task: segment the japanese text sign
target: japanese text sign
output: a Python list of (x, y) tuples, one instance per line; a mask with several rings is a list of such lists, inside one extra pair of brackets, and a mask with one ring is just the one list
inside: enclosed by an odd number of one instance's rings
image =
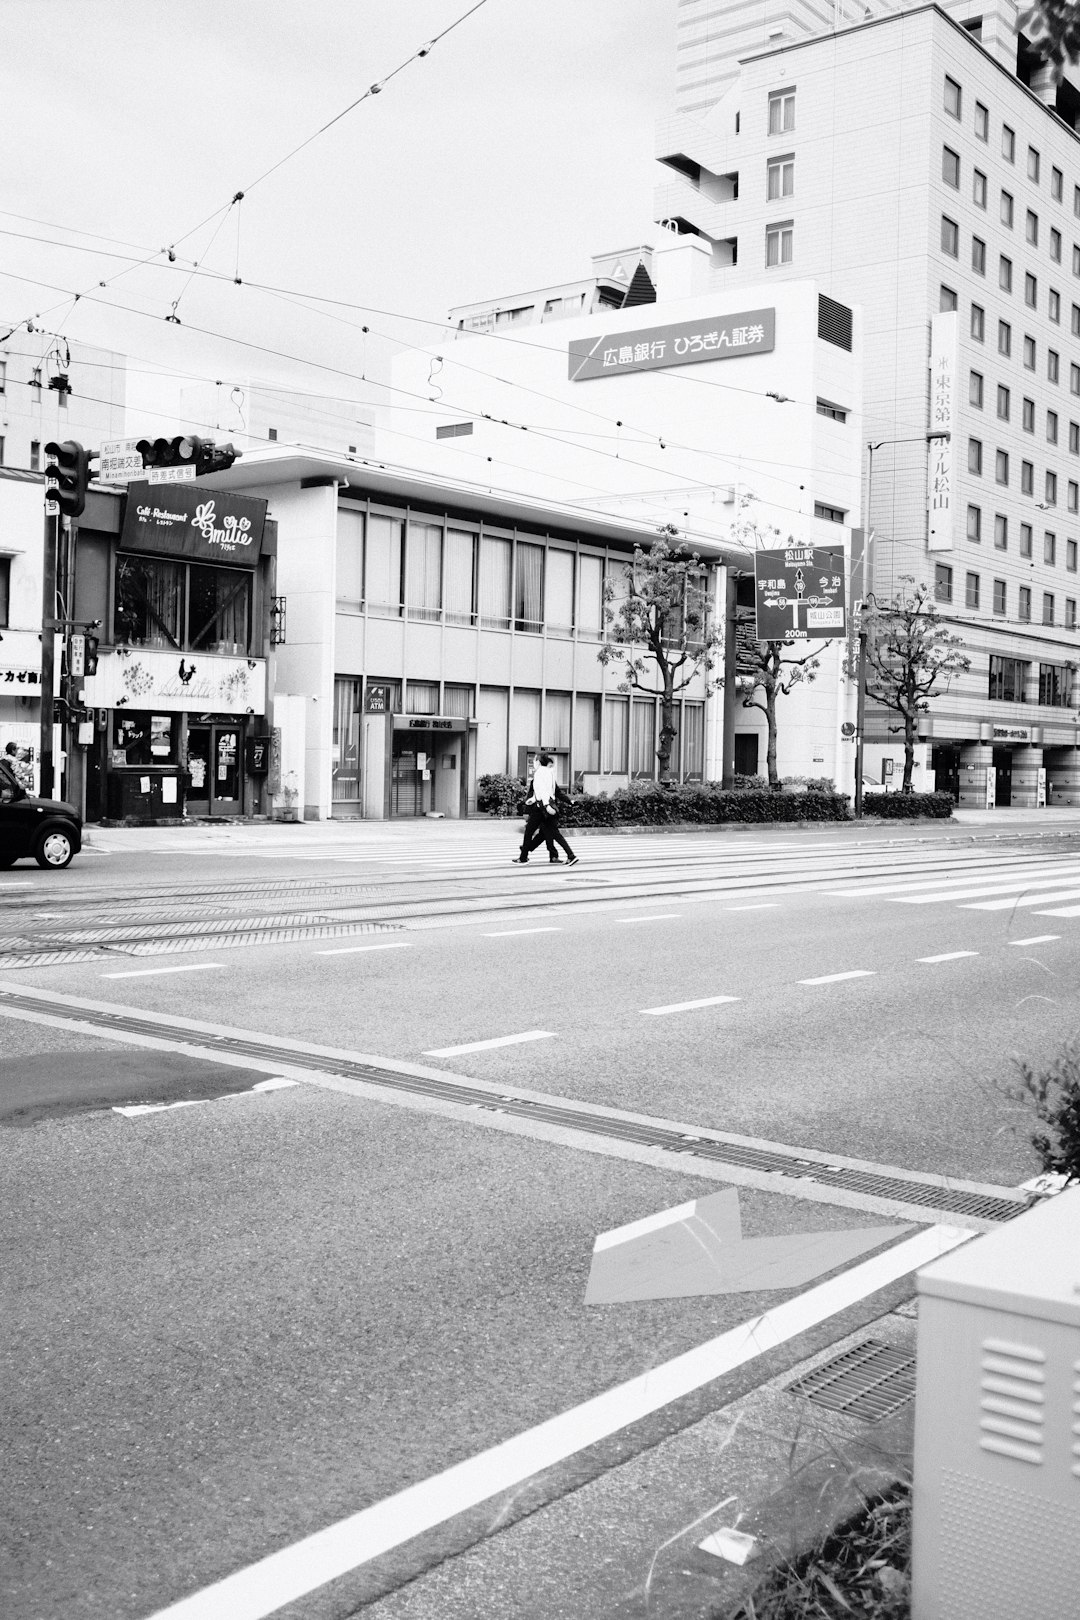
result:
[(162, 553), (227, 565), (255, 568), (259, 563), (267, 504), (264, 500), (188, 484), (152, 487), (147, 483), (130, 483), (121, 540), (121, 549)]
[(767, 308), (585, 339), (572, 340), (569, 346), (569, 379), (574, 381), (773, 351), (775, 343), (775, 308)]
[(763, 551), (755, 555), (755, 583), (756, 637), (758, 641), (820, 639), (843, 635), (845, 627), (845, 560), (842, 548), (822, 549), (805, 546), (789, 546), (783, 551)]

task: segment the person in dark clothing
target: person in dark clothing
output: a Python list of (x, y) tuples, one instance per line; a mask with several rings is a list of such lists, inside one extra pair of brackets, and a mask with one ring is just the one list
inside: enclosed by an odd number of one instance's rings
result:
[(570, 795), (556, 783), (551, 801), (546, 805), (542, 826), (537, 830), (528, 846), (528, 852), (537, 847), (541, 841), (546, 841), (550, 860), (556, 864), (560, 864), (558, 856), (555, 852), (554, 846), (558, 844), (566, 854), (567, 859), (566, 864), (572, 866), (577, 864), (578, 858), (562, 834), (558, 821), (559, 804), (571, 802)]
[(550, 862), (558, 863), (559, 858), (548, 830), (549, 815), (547, 806), (554, 805), (556, 789), (555, 776), (550, 755), (541, 752), (537, 757), (526, 800), (527, 817), (519, 856), (515, 858), (514, 864), (526, 864), (532, 850), (543, 841), (547, 842)]
[(0, 758), (0, 791), (9, 801), (18, 801), (28, 796), (16, 770), (19, 752), (16, 744), (8, 744), (4, 753)]

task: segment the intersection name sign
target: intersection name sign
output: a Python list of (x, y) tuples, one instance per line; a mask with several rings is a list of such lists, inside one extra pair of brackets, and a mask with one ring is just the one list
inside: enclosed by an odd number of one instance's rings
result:
[(790, 545), (784, 551), (762, 551), (755, 555), (755, 588), (756, 640), (761, 641), (777, 640), (825, 639), (843, 635), (845, 628), (845, 561), (842, 547), (827, 549)]
[(101, 444), (99, 452), (100, 462), (97, 478), (101, 483), (112, 484), (125, 483), (134, 479), (144, 480), (145, 474), (142, 456), (136, 449), (136, 439), (105, 442)]

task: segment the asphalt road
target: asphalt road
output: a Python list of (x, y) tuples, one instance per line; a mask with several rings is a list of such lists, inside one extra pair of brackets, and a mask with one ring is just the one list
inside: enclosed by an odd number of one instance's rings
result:
[[(1010, 1189), (1037, 1170), (1027, 1117), (1007, 1096), (1017, 1060), (1047, 1058), (1077, 1029), (1077, 917), (1046, 914), (1080, 905), (1080, 862), (1070, 839), (979, 842), (922, 830), (871, 838), (807, 832), (733, 839), (584, 840), (582, 868), (510, 870), (492, 834), (464, 843), (306, 843), (297, 854), (239, 848), (91, 856), (63, 875), (14, 868), (0, 887), (0, 1192), (4, 1225), (3, 1384), (11, 1449), (2, 1485), (6, 1545), (0, 1607), (11, 1620), (93, 1616), (138, 1620), (647, 1372), (806, 1292), (804, 1285), (587, 1307), (584, 1298), (596, 1236), (717, 1191), (728, 1172), (599, 1134), (592, 1142), (495, 1113), (302, 1071), (306, 1046), (332, 1047), (413, 1073), (462, 1077), (487, 1088), (637, 1116), (817, 1154)], [(452, 1579), (452, 1553), (633, 1457), (912, 1291), (909, 1278), (870, 1292), (832, 1320), (551, 1466), (528, 1473), (488, 1504), (410, 1534), (406, 1509), (397, 1543), (288, 1601), (203, 1608), (205, 1615), (347, 1616), (430, 1569)], [(744, 1237), (896, 1225), (878, 1202), (762, 1175), (741, 1183)], [(240, 1029), (267, 1041), (255, 1065), (212, 1044)], [(638, 1556), (648, 1561), (663, 1514), (653, 1502)], [(476, 1594), (475, 1615), (509, 1613), (492, 1591)], [(105, 1008), (145, 1020), (131, 1041)], [(229, 928), (208, 945), (196, 928), (217, 915)], [(277, 1055), (295, 1083), (267, 1091)], [(546, 1576), (557, 1583), (560, 1552), (548, 1546)], [(556, 1614), (549, 1591), (534, 1612)]]

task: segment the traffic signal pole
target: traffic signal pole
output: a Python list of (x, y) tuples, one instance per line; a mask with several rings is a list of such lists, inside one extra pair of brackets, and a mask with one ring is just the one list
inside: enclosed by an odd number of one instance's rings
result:
[(54, 716), (56, 589), (56, 572), (61, 520), (60, 514), (46, 511), (44, 522), (43, 588), (42, 597), (42, 633), (40, 723), (40, 795), (44, 798), (52, 798), (54, 785)]

